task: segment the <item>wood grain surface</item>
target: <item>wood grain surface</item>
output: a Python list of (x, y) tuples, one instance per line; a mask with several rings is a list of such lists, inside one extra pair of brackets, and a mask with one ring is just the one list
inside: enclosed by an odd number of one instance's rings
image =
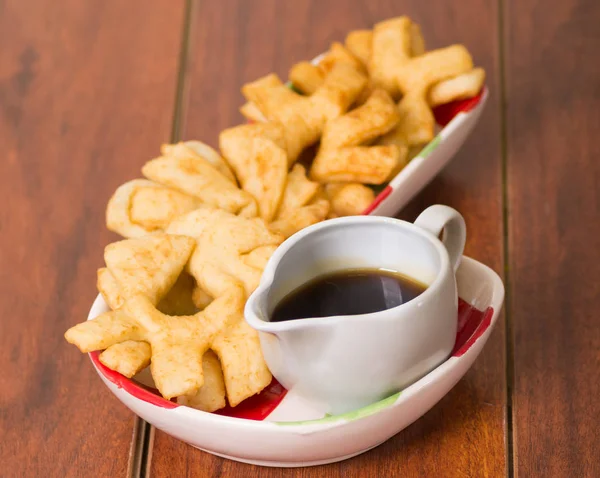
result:
[[(291, 476), (312, 477), (447, 476), (600, 477), (599, 395), (600, 337), (596, 310), (600, 304), (600, 142), (600, 64), (596, 60), (600, 45), (600, 3), (596, 0), (403, 1), (379, 0), (254, 0), (102, 1), (0, 0), (0, 189), (0, 271), (4, 295), (0, 304), (0, 477), (149, 475), (159, 477)], [(139, 175), (141, 164), (158, 153), (159, 144), (173, 138), (199, 139), (216, 146), (219, 130), (242, 122), (240, 86), (273, 71), (284, 77), (295, 62), (312, 58), (348, 32), (405, 13), (421, 24), (429, 48), (463, 42), (486, 72), (491, 96), (478, 126), (451, 164), (399, 214), (410, 221), (429, 204), (445, 203), (463, 212), (468, 226), (467, 254), (491, 266), (507, 280), (507, 326), (502, 319), (472, 369), (440, 403), (414, 424), (378, 448), (342, 463), (304, 469), (269, 469), (240, 464), (203, 453), (156, 430), (151, 441), (143, 441), (143, 427), (103, 386), (86, 357), (63, 340), (64, 330), (84, 318), (95, 296), (95, 271), (102, 263), (103, 246), (117, 238), (104, 229), (104, 208), (116, 186)], [(177, 81), (183, 56), (183, 76)]]
[(94, 274), (102, 262), (103, 246), (116, 238), (105, 230), (104, 209), (107, 200), (119, 184), (138, 175), (141, 164), (157, 152), (160, 142), (170, 139), (183, 15), (183, 3), (152, 1), (13, 1), (0, 1), (0, 144), (2, 148), (0, 183), (0, 226), (2, 237), (0, 272), (2, 286), (0, 348), (0, 477), (126, 476), (135, 417), (108, 392), (86, 357), (62, 338), (66, 328), (84, 319), (96, 295)]
[(600, 106), (600, 63), (597, 59), (600, 48), (600, 3), (595, 0), (557, 2), (514, 0), (507, 3), (506, 22), (507, 132), (508, 136), (507, 177), (509, 222), (509, 316), (514, 332), (514, 394), (513, 411), (515, 475), (526, 477), (600, 477), (600, 458), (598, 454), (600, 406), (600, 330), (598, 316), (600, 293)]
[[(284, 78), (294, 62), (311, 58), (328, 48), (331, 41), (343, 39), (349, 30), (367, 27), (388, 17), (407, 14), (421, 24), (429, 47), (433, 48), (457, 42), (468, 46), (478, 64), (486, 68), (491, 97), (480, 124), (450, 166), (403, 212), (402, 217), (412, 220), (423, 208), (435, 203), (449, 204), (464, 213), (469, 231), (467, 254), (486, 263), (500, 273), (503, 268), (502, 183), (501, 166), (498, 52), (498, 12), (493, 3), (475, 0), (459, 2), (311, 1), (280, 2), (275, 0), (245, 1), (228, 0), (219, 2), (198, 2), (193, 7), (182, 129), (184, 139), (199, 139), (216, 146), (219, 131), (244, 121), (237, 109), (244, 102), (239, 90), (242, 84), (274, 71)], [(221, 459), (195, 449), (156, 430), (149, 469), (151, 476), (262, 476), (342, 476), (346, 477), (385, 476), (505, 476), (506, 460), (504, 422), (506, 410), (504, 324), (500, 322), (472, 370), (431, 412), (406, 430), (374, 450), (342, 463), (306, 469), (286, 470), (261, 468)]]

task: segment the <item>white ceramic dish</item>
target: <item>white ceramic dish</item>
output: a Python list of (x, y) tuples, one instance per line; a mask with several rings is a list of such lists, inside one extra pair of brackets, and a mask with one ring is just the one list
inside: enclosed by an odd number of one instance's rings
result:
[[(256, 400), (251, 399), (235, 408), (239, 416), (251, 416), (260, 420), (206, 413), (167, 401), (158, 395), (147, 372), (131, 380), (103, 366), (99, 361), (97, 351), (89, 355), (102, 380), (121, 402), (149, 423), (175, 437), (207, 452), (238, 461), (265, 466), (295, 467), (330, 463), (343, 460), (364, 452), (387, 440), (423, 415), (449, 391), (467, 371), (483, 347), (496, 321), (503, 302), (504, 288), (498, 275), (483, 264), (464, 257), (457, 274), (459, 296), (464, 300), (459, 312), (459, 330), (454, 352), (450, 358), (417, 382), (397, 394), (358, 410), (338, 416), (327, 416), (319, 406), (302, 400), (290, 391), (280, 401), (282, 387), (275, 382)], [(488, 97), (488, 91), (486, 87), (474, 98), (444, 105), (433, 110), (440, 128), (434, 139), (381, 191), (364, 214), (393, 216), (442, 170), (462, 145), (478, 121)], [(90, 310), (88, 321), (109, 308), (99, 294)]]
[[(89, 354), (102, 380), (118, 399), (135, 413), (156, 427), (175, 437), (210, 453), (235, 460), (259, 465), (287, 467), (315, 465), (340, 461), (366, 451), (382, 443), (415, 421), (436, 404), (465, 374), (481, 351), (498, 319), (504, 296), (504, 287), (498, 275), (486, 266), (465, 256), (457, 273), (458, 292), (463, 301), (459, 309), (459, 330), (455, 347), (451, 357), (419, 381), (393, 396), (358, 410), (338, 416), (325, 416), (319, 407), (300, 399), (291, 392), (260, 421), (208, 413), (177, 405), (162, 398), (140, 383), (126, 378), (100, 364), (97, 353)], [(88, 320), (109, 309), (102, 298), (98, 296), (90, 311)]]

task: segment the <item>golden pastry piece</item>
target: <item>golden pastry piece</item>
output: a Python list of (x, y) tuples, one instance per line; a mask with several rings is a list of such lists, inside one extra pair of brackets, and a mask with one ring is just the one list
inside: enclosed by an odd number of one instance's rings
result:
[(311, 181), (307, 176), (305, 167), (300, 164), (295, 164), (292, 168), (287, 177), (287, 182), (283, 197), (276, 217), (281, 217), (290, 213), (290, 212), (307, 204), (314, 198), (319, 188), (319, 183)]
[(131, 378), (149, 365), (151, 361), (151, 346), (145, 341), (127, 340), (126, 341), (114, 344), (110, 346), (99, 355), (100, 362), (109, 368), (123, 375), (128, 378)]
[[(262, 113), (260, 108), (256, 104), (251, 101), (247, 101), (240, 109), (240, 112), (248, 119), (252, 121), (258, 121), (260, 122), (267, 121), (267, 117)], [(270, 74), (255, 81), (249, 84), (260, 89), (272, 88), (274, 87), (283, 86), (283, 84), (276, 74)]]
[[(191, 213), (180, 218), (170, 225), (172, 232), (187, 234), (197, 238), (198, 255), (193, 256), (188, 268), (203, 291), (216, 300), (236, 287), (242, 287), (246, 296), (257, 286), (267, 257), (284, 238), (269, 231), (261, 219), (248, 219), (232, 215), (220, 210), (204, 208)], [(259, 392), (270, 383), (272, 377), (264, 361), (257, 333), (244, 322), (243, 308), (239, 308), (235, 321), (215, 339), (211, 347), (218, 355), (223, 369), (228, 401), (233, 407), (244, 399)]]
[(246, 102), (240, 108), (240, 113), (247, 119), (252, 122), (266, 122), (267, 118), (263, 115), (256, 105), (251, 102)]
[(423, 93), (419, 91), (411, 91), (404, 96), (398, 104), (398, 110), (400, 114), (400, 120), (397, 127), (388, 134), (390, 135), (382, 140), (382, 144), (402, 144), (410, 146), (423, 145), (431, 141), (435, 134), (435, 118), (431, 109)]
[[(136, 295), (141, 294), (148, 298), (153, 304), (157, 304), (173, 286), (183, 270), (191, 255), (195, 245), (195, 241), (189, 237), (163, 234), (119, 241), (108, 245), (105, 249), (104, 257), (106, 265), (106, 270), (99, 273), (100, 292), (107, 298), (107, 302), (114, 308), (122, 306), (118, 298), (113, 298), (114, 290), (118, 291), (117, 297), (126, 300)], [(105, 288), (102, 284), (110, 284)]]
[[(212, 352), (208, 351), (203, 355), (203, 366), (205, 383), (196, 394), (178, 398), (178, 402), (205, 411), (213, 411), (225, 406), (225, 394), (222, 370), (217, 358)], [(149, 365), (151, 360), (151, 348), (147, 342), (129, 340), (110, 346), (99, 355), (99, 361), (109, 368), (116, 371), (129, 378), (134, 376)], [(202, 310), (213, 300), (209, 298), (197, 308), (192, 299), (195, 280), (188, 274), (183, 271), (173, 286), (160, 301), (157, 307), (159, 311), (167, 315), (193, 315), (198, 309)], [(114, 294), (120, 297), (118, 285), (107, 268), (98, 270), (99, 283), (108, 281), (114, 288)], [(120, 307), (124, 301), (121, 297), (119, 304), (108, 304), (114, 309)], [(202, 291), (198, 287), (194, 291)], [(107, 299), (106, 292), (102, 294)]]
[(365, 104), (330, 122), (325, 127), (321, 141), (321, 148), (326, 149), (341, 148), (347, 146), (364, 144), (386, 133), (396, 126), (400, 118), (396, 105), (388, 94), (382, 89), (375, 90)]
[(361, 31), (348, 35), (347, 42), (350, 50), (358, 50), (358, 53), (368, 65), (372, 81), (375, 86), (383, 88), (397, 100), (401, 92), (397, 84), (396, 76), (398, 72), (411, 57), (415, 57), (425, 53), (425, 45), (420, 26), (414, 23), (407, 17), (403, 16), (384, 21), (375, 25), (373, 32), (367, 31)]
[(282, 215), (275, 221), (268, 226), (271, 230), (287, 238), (299, 231), (311, 225), (322, 221), (326, 219), (329, 211), (329, 201), (325, 199), (316, 199), (314, 202), (288, 212)]
[(208, 306), (212, 302), (213, 298), (208, 295), (203, 289), (196, 285), (192, 292), (192, 300), (194, 304), (198, 310), (202, 310)]
[[(246, 98), (254, 104), (268, 120), (278, 126), (283, 134), (283, 141), (289, 164), (293, 163), (305, 147), (317, 141), (319, 135), (318, 122), (313, 121), (309, 115), (310, 111), (307, 107), (308, 99), (294, 92), (279, 81), (279, 85), (271, 86), (267, 79), (271, 76), (262, 78), (252, 83), (245, 85), (242, 90)], [(221, 150), (224, 144), (221, 139)]]
[(272, 244), (274, 245), (269, 245), (261, 246), (244, 255), (241, 256), (242, 261), (248, 266), (261, 270), (264, 270), (268, 261), (279, 245)]
[(176, 217), (199, 207), (201, 203), (198, 199), (175, 190), (157, 185), (152, 187), (146, 187), (138, 188), (136, 192), (132, 195), (130, 205), (130, 217), (133, 223), (142, 225), (145, 229), (156, 230), (162, 230)]
[[(194, 279), (183, 271), (179, 276), (174, 284), (159, 301), (157, 307), (158, 310), (168, 315), (190, 315), (196, 312), (201, 307), (196, 307), (193, 297), (196, 289)], [(126, 299), (122, 294), (120, 286), (108, 268), (102, 268), (97, 271), (97, 288), (110, 308), (114, 310), (122, 306)]]
[(378, 144), (377, 146), (356, 146), (337, 149), (320, 151), (311, 170), (311, 178), (323, 183), (336, 182), (358, 182), (376, 185), (381, 184), (387, 180), (391, 173), (401, 161), (401, 149), (396, 145), (383, 146)]
[(176, 401), (180, 404), (204, 411), (211, 412), (218, 410), (226, 406), (225, 396), (225, 387), (223, 373), (219, 360), (215, 353), (209, 350), (202, 356), (202, 366), (204, 377), (204, 383), (197, 393), (192, 395), (178, 397)]
[(331, 183), (326, 185), (325, 189), (330, 201), (330, 212), (328, 218), (358, 215), (362, 215), (375, 199), (375, 193), (371, 188), (359, 183)]
[(335, 63), (326, 77), (324, 82), (315, 92), (310, 98), (310, 105), (311, 115), (315, 118), (319, 120), (319, 132), (321, 132), (325, 123), (340, 116), (346, 112), (367, 85), (367, 78), (364, 74), (353, 67), (345, 63)]
[(120, 287), (114, 277), (108, 269), (105, 267), (97, 270), (97, 288), (98, 290), (109, 307), (113, 310), (120, 308), (126, 300), (121, 294)]
[(182, 142), (174, 144), (163, 144), (161, 147), (161, 152), (163, 156), (187, 157), (191, 155), (195, 155), (203, 158), (213, 165), (218, 171), (235, 184), (236, 183), (236, 179), (228, 165), (218, 152), (206, 144), (195, 140)]
[[(258, 218), (249, 219), (233, 215), (224, 211), (203, 209), (195, 211), (174, 221), (170, 226), (171, 231), (196, 237), (197, 246), (188, 265), (189, 270), (202, 290), (215, 299), (206, 310), (222, 297), (241, 287), (246, 298), (258, 285), (262, 272), (262, 268), (268, 257), (283, 240), (282, 236), (270, 231), (262, 219)], [(210, 348), (218, 354), (223, 371), (228, 401), (232, 406), (257, 393), (270, 383), (272, 377), (265, 363), (256, 331), (248, 326), (243, 315), (243, 306), (232, 321), (214, 340)]]
[(380, 184), (386, 180), (390, 174), (402, 160), (401, 156), (402, 150), (397, 145), (379, 146), (362, 146), (395, 127), (399, 119), (399, 115), (396, 107), (389, 95), (383, 90), (376, 90), (365, 104), (341, 117), (328, 123), (325, 128), (319, 151), (312, 165), (310, 173), (311, 179), (324, 183), (335, 182), (360, 182), (370, 184)]
[(462, 100), (476, 96), (481, 90), (485, 82), (485, 71), (481, 68), (475, 68), (468, 72), (440, 82), (431, 87), (428, 94), (428, 102), (430, 106), (436, 106), (458, 100)]
[(411, 44), (411, 22), (408, 17), (403, 16), (378, 23), (373, 29), (371, 54), (368, 65), (369, 73), (376, 87), (384, 88), (394, 99), (399, 98), (401, 92), (397, 82), (397, 73), (410, 58), (412, 53)]
[(201, 204), (200, 200), (191, 196), (148, 180), (138, 179), (127, 182), (119, 187), (108, 202), (106, 213), (106, 223), (108, 229), (125, 237), (131, 238), (144, 236), (156, 232), (160, 232), (172, 220), (177, 216), (193, 210)]
[(181, 216), (172, 222), (168, 227), (166, 232), (171, 235), (184, 236), (195, 240), (202, 235), (205, 230), (213, 226), (214, 223), (229, 218), (234, 215), (223, 210), (208, 206), (204, 206), (187, 214)]
[[(243, 137), (248, 139), (253, 138), (262, 138), (267, 139), (273, 142), (283, 150), (287, 150), (287, 147), (284, 128), (280, 123), (274, 122), (263, 122), (265, 123), (245, 124), (233, 127), (222, 131), (219, 136), (220, 147), (225, 157), (229, 153), (228, 148), (231, 138)], [(222, 141), (225, 137), (226, 141)]]
[(345, 43), (346, 48), (357, 58), (361, 61), (364, 67), (368, 66), (371, 55), (373, 34), (371, 30), (356, 30), (351, 32), (346, 36)]
[[(216, 209), (212, 211), (198, 210), (180, 218), (170, 225), (168, 231), (188, 235), (196, 238), (197, 246), (188, 264), (189, 271), (203, 290), (216, 299), (228, 286), (231, 280), (242, 282), (248, 295), (257, 287), (263, 270), (252, 266), (243, 261), (243, 257), (259, 247), (268, 246), (277, 246), (283, 241), (283, 237), (270, 231), (264, 221), (259, 218), (249, 219), (233, 215), (224, 211)], [(214, 272), (215, 282), (210, 281), (214, 277), (205, 270), (209, 269)], [(203, 225), (198, 227), (199, 222)]]
[[(357, 30), (351, 32), (346, 36), (345, 45), (348, 50), (366, 66), (368, 65), (372, 53), (373, 31), (369, 30)], [(410, 38), (410, 56), (417, 56), (422, 54), (426, 51), (424, 39), (421, 32), (420, 26), (414, 22), (410, 22), (410, 28), (409, 32)], [(391, 23), (383, 22), (380, 25), (380, 35), (382, 35), (381, 42), (383, 42), (383, 34), (389, 35), (388, 40), (394, 41), (394, 36), (391, 31), (398, 28), (404, 34), (395, 38), (396, 42), (399, 37), (402, 41), (398, 43), (404, 47), (404, 36), (405, 20), (397, 21), (400, 19), (390, 19)], [(402, 48), (403, 55), (408, 51)]]
[(108, 348), (113, 345), (129, 341), (144, 341), (151, 345), (151, 371), (153, 379), (160, 393), (167, 399), (177, 396), (195, 394), (203, 384), (202, 357), (217, 334), (226, 328), (243, 307), (244, 295), (240, 288), (236, 294), (225, 295), (214, 301), (207, 309), (192, 316), (169, 317), (159, 312), (145, 296), (137, 295), (126, 301), (122, 308), (102, 314), (94, 319), (79, 324), (68, 330), (65, 334), (67, 341), (75, 345), (84, 353)]
[(436, 83), (462, 74), (468, 72), (473, 69), (473, 62), (471, 56), (466, 48), (462, 45), (452, 45), (452, 46), (430, 51), (422, 55), (410, 59), (400, 68), (396, 70), (396, 77), (400, 90), (404, 95), (413, 92), (421, 92), (426, 93), (429, 88)]
[[(397, 143), (402, 142), (408, 146), (422, 145), (432, 140), (434, 136), (435, 119), (427, 100), (427, 93), (431, 86), (443, 80), (455, 77), (471, 70), (473, 66), (471, 57), (467, 50), (461, 45), (454, 45), (449, 47), (431, 51), (407, 61), (397, 73), (398, 85), (404, 95), (398, 104), (398, 108), (400, 112), (400, 120), (395, 131), (389, 134)], [(389, 143), (393, 141), (389, 139), (385, 141)]]
[(366, 77), (362, 73), (346, 63), (334, 64), (331, 70), (326, 76), (324, 81), (311, 96), (304, 97), (294, 92), (279, 81), (275, 83), (272, 75), (243, 86), (242, 92), (248, 100), (255, 104), (268, 121), (274, 123), (282, 128), (289, 165), (293, 164), (304, 149), (318, 141), (326, 122), (343, 114), (350, 106), (366, 85)]
[(300, 62), (293, 66), (289, 73), (289, 78), (295, 88), (306, 95), (311, 95), (317, 91), (320, 86), (324, 83), (326, 77), (337, 64), (343, 63), (360, 72), (365, 73), (366, 69), (361, 60), (355, 57), (345, 46), (338, 42), (333, 42), (329, 51), (322, 56), (317, 65), (309, 62)]
[(424, 54), (426, 50), (424, 38), (423, 38), (420, 26), (412, 21), (411, 23), (410, 30), (411, 46), (411, 56), (413, 57), (418, 56)]
[(200, 199), (203, 203), (235, 213), (239, 213), (249, 217), (257, 215), (257, 207), (253, 197), (246, 192), (240, 189), (207, 160), (197, 155), (191, 156), (163, 156), (147, 162), (142, 169), (143, 175), (154, 181)]
[(318, 63), (319, 68), (326, 73), (330, 72), (336, 64), (344, 63), (357, 70), (363, 72), (365, 68), (362, 62), (351, 53), (345, 46), (338, 42), (333, 42), (329, 50)]
[[(111, 309), (119, 309), (127, 299), (139, 294), (146, 296), (162, 312), (171, 315), (183, 315), (196, 313), (196, 308), (192, 301), (193, 278), (183, 271), (195, 244), (193, 239), (181, 236), (156, 235), (121, 241), (109, 245), (105, 250), (106, 267), (98, 270), (98, 289)], [(110, 347), (100, 354), (100, 361), (110, 368), (130, 377), (134, 375), (147, 366), (150, 360), (149, 344), (129, 340), (126, 344), (118, 344)]]
[(326, 75), (322, 69), (315, 65), (309, 62), (299, 62), (290, 69), (289, 78), (295, 88), (306, 95), (312, 95), (323, 83)]
[(220, 148), (239, 180), (242, 188), (254, 197), (258, 206), (259, 216), (266, 221), (270, 222), (274, 218), (282, 199), (287, 179), (288, 160), (285, 150), (268, 138), (252, 134), (256, 129), (255, 125), (246, 125), (223, 131), (220, 136)]
[(238, 311), (235, 321), (222, 333), (216, 336), (211, 347), (219, 358), (223, 372), (228, 403), (234, 407), (246, 399), (258, 393), (271, 383), (272, 376), (264, 360), (257, 332), (248, 325), (244, 318), (242, 306)]
[(277, 75), (270, 74), (266, 76), (247, 84), (242, 87), (242, 92), (245, 97), (255, 105), (268, 120), (284, 123), (291, 113), (297, 106), (303, 102), (304, 98), (293, 91), (279, 79)]

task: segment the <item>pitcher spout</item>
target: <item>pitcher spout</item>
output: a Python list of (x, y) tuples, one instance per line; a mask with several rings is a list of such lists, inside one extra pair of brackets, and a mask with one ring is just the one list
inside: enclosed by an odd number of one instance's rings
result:
[(244, 311), (244, 315), (247, 322), (251, 327), (260, 332), (273, 332), (271, 322), (269, 322), (268, 307), (268, 302), (269, 284), (261, 283), (261, 285), (251, 294), (246, 303)]

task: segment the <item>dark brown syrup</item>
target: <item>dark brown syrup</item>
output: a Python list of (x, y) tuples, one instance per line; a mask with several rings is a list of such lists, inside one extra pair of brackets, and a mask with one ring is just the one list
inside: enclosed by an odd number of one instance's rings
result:
[(403, 304), (417, 297), (425, 290), (426, 286), (410, 278), (396, 272), (378, 269), (350, 269), (335, 272), (315, 278), (291, 292), (279, 302), (275, 308), (270, 320), (276, 322), (305, 318), (317, 318), (342, 315), (356, 315), (376, 312), (392, 308)]

